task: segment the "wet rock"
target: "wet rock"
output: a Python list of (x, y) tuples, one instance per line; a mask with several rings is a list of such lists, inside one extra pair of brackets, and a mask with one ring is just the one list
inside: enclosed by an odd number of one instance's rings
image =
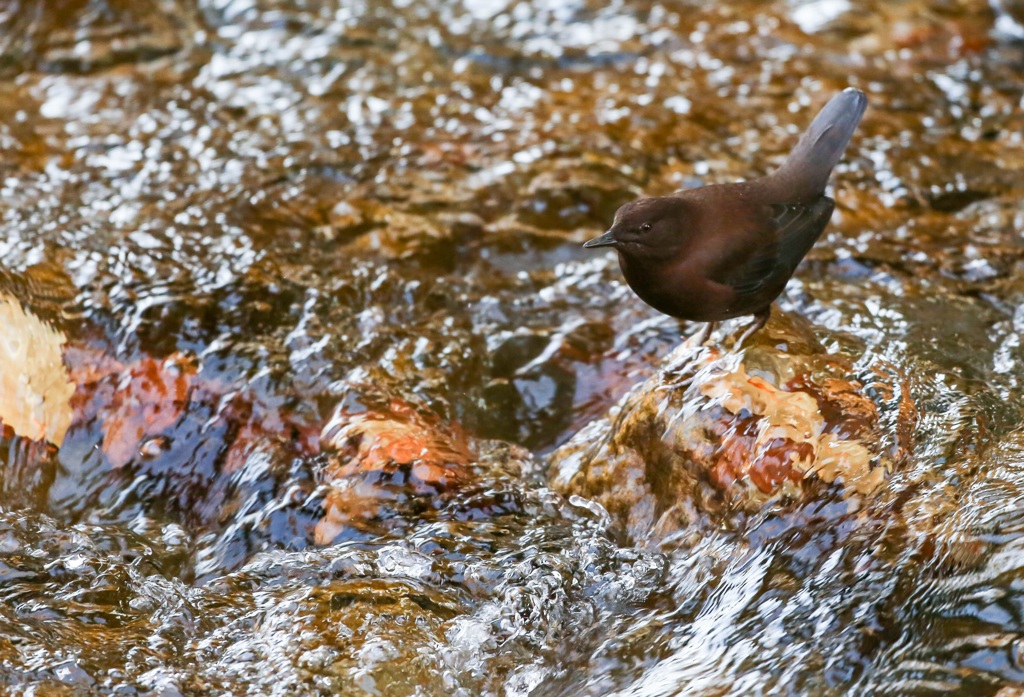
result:
[(457, 425), (442, 423), (437, 417), (394, 399), (383, 411), (352, 413), (342, 406), (324, 428), (321, 443), (329, 461), (321, 479), (330, 488), (323, 501), (325, 515), (316, 526), (315, 536), (317, 543), (326, 544), (336, 538), (346, 527), (388, 518), (395, 509), (414, 509), (430, 507), (436, 496), (457, 489), (475, 478), (471, 466), (476, 457), (466, 436)]
[(517, 206), (517, 217), (522, 223), (544, 229), (570, 230), (579, 227), (606, 224), (613, 216), (616, 209), (634, 197), (629, 181), (616, 169), (602, 164), (561, 160), (545, 162), (545, 169), (537, 174), (529, 184), (526, 194)]
[[(806, 324), (784, 317), (772, 321), (741, 351), (725, 351), (719, 344), (706, 348), (686, 343), (669, 356), (661, 372), (633, 390), (604, 419), (594, 422), (551, 456), (551, 483), (557, 491), (595, 499), (623, 523), (632, 538), (655, 543), (701, 519), (723, 521), (732, 513), (752, 513), (768, 503), (801, 500), (832, 485), (848, 498), (871, 494), (883, 486), (887, 474), (909, 448), (915, 413), (900, 377), (883, 366), (858, 366), (846, 356), (827, 353)], [(883, 413), (892, 413), (905, 428), (882, 428)]]
[(313, 171), (287, 177), (237, 207), (240, 223), (259, 231), (260, 240), (277, 246), (296, 244), (304, 248), (312, 244), (331, 248), (344, 246), (346, 255), (363, 255), (393, 260), (414, 257), (433, 260), (448, 260), (459, 237), (464, 234), (478, 234), (481, 224), (470, 216), (461, 216), (451, 210), (451, 201), (440, 196), (419, 200), (394, 187), (375, 186), (371, 184), (352, 186), (349, 182), (339, 181), (320, 172)]
[(161, 361), (146, 357), (129, 367), (119, 377), (116, 383), (109, 383), (112, 390), (110, 403), (97, 414), (104, 424), (103, 451), (111, 465), (116, 468), (122, 467), (137, 455), (146, 457), (146, 451), (153, 452), (152, 443), (181, 418), (187, 408), (191, 384), (198, 369), (198, 363), (193, 357), (175, 354)]
[(203, 364), (193, 355), (179, 351), (162, 359), (146, 356), (126, 365), (104, 353), (81, 346), (72, 346), (65, 351), (76, 390), (72, 401), (75, 428), (85, 428), (99, 423), (102, 434), (101, 450), (108, 464), (117, 470), (135, 460), (147, 461), (164, 449), (154, 445), (181, 440), (186, 433), (194, 437), (194, 419), (217, 413), (207, 427), (217, 424), (226, 428), (230, 435), (222, 454), (221, 469), (230, 474), (241, 468), (255, 440), (282, 438), (295, 442), (306, 453), (316, 453), (315, 442), (305, 434), (291, 433), (292, 422), (279, 404), (267, 403), (250, 393), (236, 391), (233, 387), (201, 374)]
[(401, 259), (415, 256), (442, 259), (447, 259), (450, 255), (453, 242), (449, 229), (443, 227), (427, 217), (403, 212), (395, 208), (380, 212), (379, 222), (373, 225), (363, 234), (358, 236), (351, 246), (354, 251), (378, 254), (388, 259)]
[(898, 4), (875, 2), (857, 12), (849, 12), (833, 22), (826, 22), (829, 28), (848, 34), (861, 34), (852, 43), (852, 49), (870, 55), (890, 50), (911, 49), (915, 54), (915, 60), (931, 62), (947, 60), (952, 56), (974, 53), (985, 49), (991, 41), (989, 35), (995, 20), (995, 15), (990, 7), (975, 3), (953, 0), (949, 2), (922, 4)]
[(104, 0), (97, 2), (82, 0), (55, 2), (48, 0), (14, 0), (0, 9), (0, 26), (0, 68), (4, 63), (55, 70), (88, 71), (120, 63), (144, 61), (179, 51), (184, 45), (187, 13), (178, 4), (160, 0)]
[[(286, 464), (318, 454), (317, 425), (308, 422), (309, 413), (266, 393), (266, 382), (258, 379), (242, 386), (222, 381), (193, 354), (178, 352), (161, 359), (146, 355), (126, 364), (96, 349), (74, 344), (64, 352), (75, 388), (71, 403), (74, 416), (67, 438), (59, 453), (61, 468), (49, 491), (50, 505), (61, 509), (82, 498), (99, 498), (103, 516), (117, 517), (139, 505), (159, 507), (186, 525), (208, 529), (231, 525), (240, 517), (277, 496), (287, 500), (289, 488), (302, 487), (303, 479), (311, 490), (313, 478), (303, 475), (289, 476)], [(312, 537), (312, 519), (307, 516), (309, 531), (288, 532), (285, 537)], [(305, 498), (292, 491), (291, 498)]]

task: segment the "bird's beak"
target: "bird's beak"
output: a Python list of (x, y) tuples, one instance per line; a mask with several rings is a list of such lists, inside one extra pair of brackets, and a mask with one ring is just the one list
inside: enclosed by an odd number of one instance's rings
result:
[(584, 243), (583, 248), (591, 248), (607, 246), (614, 246), (617, 242), (613, 235), (612, 231), (608, 231), (602, 235)]

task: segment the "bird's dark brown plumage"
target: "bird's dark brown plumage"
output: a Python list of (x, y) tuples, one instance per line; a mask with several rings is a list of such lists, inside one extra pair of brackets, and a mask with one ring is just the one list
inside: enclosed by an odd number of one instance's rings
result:
[(619, 208), (610, 231), (586, 243), (585, 247), (614, 246), (626, 281), (641, 299), (661, 312), (684, 320), (713, 322), (744, 315), (756, 315), (755, 329), (767, 319), (771, 304), (782, 291), (798, 265), (827, 226), (835, 203), (824, 194), (829, 175), (842, 155), (866, 107), (866, 96), (850, 87), (832, 99), (813, 121), (783, 165), (774, 173), (753, 181), (711, 186), (678, 192), (669, 196), (638, 199)]

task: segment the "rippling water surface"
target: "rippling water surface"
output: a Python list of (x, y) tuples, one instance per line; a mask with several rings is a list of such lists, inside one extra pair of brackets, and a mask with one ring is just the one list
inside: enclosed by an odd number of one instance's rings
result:
[[(0, 303), (4, 322), (30, 322), (37, 340), (4, 375), (44, 375), (69, 410), (30, 421), (60, 447), (5, 427), (0, 451), (0, 684), (18, 694), (667, 695), (1017, 695), (1024, 686), (1024, 154), (1024, 9), (1016, 2), (824, 0), (726, 3), (284, 0), (7, 0), (0, 4)], [(884, 365), (904, 388), (917, 416), (882, 414), (882, 439), (908, 443), (881, 492), (855, 503), (832, 489), (646, 541), (596, 503), (549, 489), (549, 455), (649, 377), (692, 327), (657, 315), (626, 289), (613, 258), (580, 249), (633, 196), (760, 175), (778, 164), (817, 108), (847, 84), (867, 91), (871, 105), (835, 177), (834, 222), (780, 300), (781, 311), (864, 376)], [(63, 372), (44, 360), (50, 345), (61, 345)]]

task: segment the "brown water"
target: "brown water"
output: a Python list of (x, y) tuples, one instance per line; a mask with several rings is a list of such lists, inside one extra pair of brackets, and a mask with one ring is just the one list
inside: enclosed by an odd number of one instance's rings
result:
[[(0, 4), (0, 253), (3, 290), (64, 333), (75, 420), (58, 450), (5, 433), (0, 458), (0, 685), (26, 694), (711, 695), (789, 694), (986, 695), (1024, 684), (1024, 402), (1020, 377), (1024, 326), (1024, 29), (983, 2), (831, 0), (723, 3), (284, 0), (3, 0)], [(652, 373), (689, 327), (655, 314), (627, 291), (612, 257), (580, 249), (633, 196), (755, 176), (778, 164), (816, 108), (847, 84), (867, 91), (871, 106), (834, 179), (837, 215), (780, 302), (784, 311), (810, 320), (820, 341), (864, 370), (884, 362), (903, 376), (919, 413), (910, 454), (879, 496), (855, 511), (830, 492), (794, 507), (768, 508), (736, 525), (701, 528), (688, 545), (640, 546), (597, 505), (547, 489), (546, 456)]]

